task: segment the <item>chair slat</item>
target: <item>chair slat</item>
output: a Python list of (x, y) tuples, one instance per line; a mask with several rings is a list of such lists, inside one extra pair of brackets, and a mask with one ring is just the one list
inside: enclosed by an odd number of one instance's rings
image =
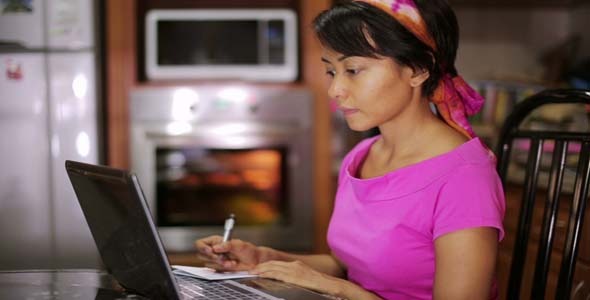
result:
[(544, 216), (541, 228), (541, 232), (533, 282), (532, 299), (544, 299), (551, 255), (552, 245), (554, 237), (555, 226), (559, 204), (559, 196), (562, 189), (563, 177), (567, 155), (567, 142), (563, 141), (555, 141), (555, 145), (551, 165), (550, 175), (546, 200), (544, 210)]
[(579, 156), (576, 176), (574, 188), (574, 194), (569, 216), (566, 239), (556, 293), (556, 299), (569, 299), (571, 291), (573, 278), (577, 256), (578, 248), (588, 196), (588, 192), (590, 181), (590, 142), (583, 142)]
[(511, 273), (508, 289), (508, 299), (519, 299), (523, 270), (526, 256), (531, 224), (532, 216), (536, 194), (537, 184), (542, 151), (543, 140), (534, 138), (531, 142), (527, 161), (527, 165), (525, 175), (525, 188), (521, 204), (518, 228), (512, 260)]

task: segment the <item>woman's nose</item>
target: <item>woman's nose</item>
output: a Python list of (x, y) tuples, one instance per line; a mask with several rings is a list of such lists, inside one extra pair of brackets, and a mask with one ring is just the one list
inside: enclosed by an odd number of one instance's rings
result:
[(338, 101), (345, 98), (346, 92), (345, 84), (336, 76), (335, 76), (330, 83), (330, 85), (328, 91), (328, 96), (333, 99)]

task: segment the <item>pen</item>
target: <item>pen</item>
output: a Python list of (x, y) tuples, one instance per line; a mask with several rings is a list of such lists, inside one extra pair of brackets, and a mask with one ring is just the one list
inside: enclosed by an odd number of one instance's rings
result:
[[(225, 219), (223, 238), (222, 242), (228, 242), (231, 238), (232, 233), (235, 222), (235, 216), (234, 214), (230, 214), (229, 218)], [(227, 253), (221, 255), (222, 259), (226, 260), (229, 259)]]
[(232, 233), (235, 223), (235, 216), (234, 214), (230, 214), (229, 219), (228, 217), (225, 221), (224, 227), (223, 242), (228, 242), (231, 238)]

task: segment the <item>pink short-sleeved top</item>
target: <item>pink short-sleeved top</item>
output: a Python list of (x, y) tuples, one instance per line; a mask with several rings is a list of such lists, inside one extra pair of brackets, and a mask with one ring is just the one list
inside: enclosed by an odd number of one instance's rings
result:
[[(432, 299), (435, 268), (434, 240), (439, 236), (458, 230), (476, 227), (492, 227), (498, 229), (500, 241), (504, 234), (502, 223), (505, 210), (505, 203), (503, 189), (495, 168), (495, 161), (492, 154), (484, 147), (478, 138), (472, 139), (449, 152), (374, 178), (362, 179), (355, 177), (371, 146), (380, 136), (363, 140), (344, 158), (341, 168), (334, 209), (328, 231), (328, 242), (333, 254), (347, 266), (348, 279), (385, 299)], [(490, 298), (496, 298), (495, 284)]]

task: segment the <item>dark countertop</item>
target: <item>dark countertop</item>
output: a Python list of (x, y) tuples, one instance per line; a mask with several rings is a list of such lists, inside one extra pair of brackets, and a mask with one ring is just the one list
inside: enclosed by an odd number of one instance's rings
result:
[(125, 294), (112, 277), (103, 271), (95, 270), (29, 270), (7, 271), (0, 271), (0, 299), (69, 299), (147, 299), (136, 295)]

